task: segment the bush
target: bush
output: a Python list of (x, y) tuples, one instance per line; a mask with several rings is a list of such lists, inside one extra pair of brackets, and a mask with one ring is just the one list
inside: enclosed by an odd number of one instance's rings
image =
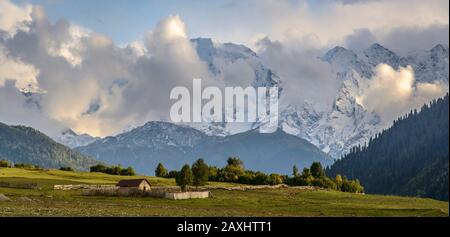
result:
[(269, 175), (268, 184), (271, 185), (276, 185), (281, 184), (285, 181), (284, 180), (283, 176), (282, 176), (278, 174), (271, 174)]
[(219, 169), (217, 167), (213, 166), (209, 166), (209, 172), (208, 170), (209, 176), (208, 180), (211, 181), (218, 181), (218, 175), (217, 177)]
[(60, 170), (63, 171), (69, 171), (73, 172), (75, 170), (73, 168), (69, 167), (60, 167)]
[(135, 174), (135, 172), (133, 168), (131, 167), (127, 167), (126, 169), (123, 169), (120, 171), (120, 175), (125, 176), (134, 176)]
[(244, 175), (245, 171), (244, 169), (243, 162), (238, 158), (234, 157), (230, 157), (227, 161), (227, 165), (222, 169), (219, 169), (217, 173), (217, 180), (215, 181), (228, 182), (238, 182), (240, 176)]
[(168, 173), (167, 178), (176, 178), (179, 172), (175, 170), (173, 170)]
[(29, 169), (39, 169), (39, 166), (31, 165), (33, 164), (21, 163), (18, 163), (14, 164), (15, 169), (16, 168)]
[(133, 168), (131, 167), (130, 167), (123, 169), (120, 165), (116, 166), (108, 167), (104, 165), (100, 164), (90, 167), (90, 172), (97, 172), (109, 174), (114, 175), (135, 176), (135, 172)]
[(364, 193), (364, 189), (360, 183), (358, 179), (354, 181), (352, 180), (348, 180), (344, 177), (341, 189), (341, 191), (345, 192), (358, 193)]
[(0, 167), (8, 168), (12, 166), (10, 164), (7, 160), (0, 160)]
[(327, 177), (321, 177), (323, 178), (318, 178), (313, 180), (312, 183), (313, 186), (324, 188), (326, 189), (337, 190), (337, 186), (335, 182)]
[(106, 173), (106, 171), (107, 167), (103, 165), (100, 164), (90, 167), (90, 172), (97, 172)]

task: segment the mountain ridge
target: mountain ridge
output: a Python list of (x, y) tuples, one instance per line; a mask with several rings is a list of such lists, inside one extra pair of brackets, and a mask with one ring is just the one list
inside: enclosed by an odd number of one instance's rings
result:
[(44, 134), (34, 128), (23, 126), (9, 126), (0, 122), (0, 157), (1, 157), (15, 163), (26, 163), (35, 165), (46, 168), (59, 168), (63, 166), (69, 166), (75, 169), (82, 170), (87, 170), (92, 165), (98, 164), (99, 162), (83, 155), (63, 145), (56, 142)]
[[(158, 122), (149, 122), (142, 126), (125, 133), (99, 140), (86, 146), (77, 148), (81, 153), (86, 154), (108, 163), (134, 166), (138, 172), (152, 174), (157, 163), (161, 162), (170, 169), (178, 169), (185, 163), (190, 163), (199, 158), (203, 158), (211, 165), (221, 166), (226, 164), (226, 159), (231, 156), (236, 156), (240, 158), (252, 169), (256, 169), (265, 172), (271, 172), (290, 173), (293, 165), (309, 166), (312, 161), (320, 161), (325, 164), (331, 164), (333, 159), (305, 140), (279, 130), (270, 134), (262, 134), (255, 130), (224, 137), (216, 136), (211, 136), (188, 126), (178, 125), (166, 122), (156, 121)], [(279, 162), (279, 159), (284, 159), (288, 162)]]

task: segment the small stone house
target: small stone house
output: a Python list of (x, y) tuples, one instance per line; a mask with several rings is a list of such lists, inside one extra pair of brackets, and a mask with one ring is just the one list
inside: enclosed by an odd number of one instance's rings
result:
[(148, 180), (146, 179), (132, 179), (128, 180), (121, 180), (115, 185), (119, 187), (119, 193), (124, 193), (122, 194), (128, 193), (128, 192), (137, 190), (142, 191), (150, 191), (151, 187), (151, 186)]

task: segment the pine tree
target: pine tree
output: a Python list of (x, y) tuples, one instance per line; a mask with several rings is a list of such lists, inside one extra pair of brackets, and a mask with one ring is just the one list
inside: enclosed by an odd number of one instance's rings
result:
[(293, 176), (296, 177), (300, 174), (298, 174), (299, 171), (296, 165), (294, 165), (293, 168)]
[(178, 174), (176, 178), (176, 184), (181, 187), (182, 191), (186, 191), (187, 190), (187, 186), (192, 185), (193, 181), (193, 176), (192, 171), (189, 165), (187, 164), (185, 164), (182, 168)]
[(155, 171), (155, 176), (158, 177), (167, 177), (168, 173), (167, 169), (164, 167), (162, 163), (159, 163), (156, 168)]
[(209, 174), (209, 168), (207, 164), (205, 163), (203, 159), (199, 159), (192, 165), (193, 181), (193, 185), (196, 186), (203, 186), (208, 182)]

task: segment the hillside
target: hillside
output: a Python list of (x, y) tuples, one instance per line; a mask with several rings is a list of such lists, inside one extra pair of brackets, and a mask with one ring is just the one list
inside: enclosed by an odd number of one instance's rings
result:
[(225, 137), (211, 136), (192, 128), (164, 122), (150, 122), (142, 126), (117, 136), (104, 138), (86, 146), (77, 148), (82, 153), (111, 164), (120, 164), (126, 166), (132, 166), (139, 172), (147, 174), (154, 174), (154, 169), (160, 161), (169, 169), (180, 169), (182, 165), (192, 162), (202, 157), (208, 164), (223, 167), (226, 163), (226, 159), (231, 156), (238, 156), (249, 169), (271, 173), (272, 172), (290, 174), (294, 164), (300, 167), (310, 166), (313, 161), (319, 161), (325, 165), (331, 164), (333, 159), (305, 140), (279, 130), (274, 133), (262, 134), (255, 130)]
[[(39, 170), (28, 170), (9, 168), (0, 168), (0, 182), (7, 183), (13, 185), (21, 183), (36, 183), (40, 189), (29, 189), (5, 187), (0, 187), (0, 192), (12, 200), (0, 202), (0, 216), (184, 216), (245, 216), (303, 216), (307, 217), (316, 216), (435, 216), (448, 217), (448, 202), (444, 202), (430, 199), (374, 195), (364, 195), (322, 190), (314, 191), (307, 191), (295, 188), (247, 190), (245, 191), (217, 189), (219, 187), (226, 187), (237, 184), (209, 182), (208, 186), (217, 188), (211, 190), (212, 198), (204, 199), (179, 200), (175, 201), (160, 198), (144, 197), (123, 197), (85, 196), (81, 195), (82, 190), (67, 191), (51, 189), (56, 184), (76, 184), (80, 183), (93, 184), (113, 184), (120, 180), (134, 177), (116, 176), (98, 173), (87, 173), (52, 170), (47, 171)], [(175, 184), (173, 179), (146, 177), (153, 186), (170, 186)]]
[(69, 166), (75, 169), (82, 170), (86, 169), (92, 165), (98, 164), (99, 162), (92, 159), (72, 150), (67, 147), (56, 142), (44, 134), (30, 127), (18, 126), (10, 126), (0, 123), (0, 159), (5, 159), (15, 163), (26, 163), (35, 165), (46, 168), (58, 168), (64, 166)]
[(337, 161), (327, 170), (327, 174), (332, 176), (338, 173), (342, 174), (351, 179), (359, 179), (364, 187), (367, 193), (388, 194), (429, 197), (448, 201), (449, 173), (449, 101), (448, 94), (443, 98), (432, 102), (428, 105), (424, 105), (420, 112), (414, 111), (394, 122), (393, 126), (379, 134), (369, 142), (368, 147), (355, 148), (347, 155)]

